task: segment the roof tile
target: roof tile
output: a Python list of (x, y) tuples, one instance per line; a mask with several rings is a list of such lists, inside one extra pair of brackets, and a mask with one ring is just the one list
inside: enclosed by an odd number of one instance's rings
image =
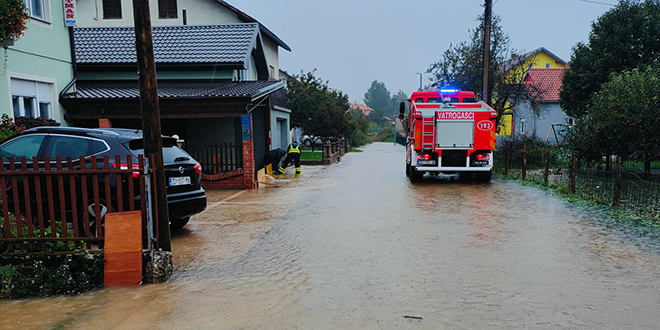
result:
[[(194, 81), (169, 81), (165, 82), (158, 82), (158, 98), (230, 98), (234, 97), (243, 98), (253, 98), (258, 97), (284, 87), (283, 83), (279, 81), (246, 81), (240, 82), (220, 81), (216, 82)], [(114, 82), (100, 82), (86, 81), (77, 83), (76, 92), (63, 95), (65, 99), (139, 99), (139, 90), (137, 81), (128, 82), (124, 81)]]
[(559, 95), (562, 84), (562, 80), (565, 68), (555, 68), (545, 69), (541, 68), (539, 69), (529, 69), (528, 75), (531, 77), (531, 83), (539, 87), (543, 93), (541, 96), (541, 101), (552, 102), (559, 101)]
[[(259, 25), (255, 23), (238, 24), (193, 26), (168, 26), (152, 28), (155, 59), (156, 63), (201, 63), (232, 64), (241, 65), (245, 63), (249, 57), (259, 31)], [(86, 27), (74, 29), (74, 40), (76, 63), (81, 64), (129, 64), (136, 63), (135, 35), (133, 27)]]

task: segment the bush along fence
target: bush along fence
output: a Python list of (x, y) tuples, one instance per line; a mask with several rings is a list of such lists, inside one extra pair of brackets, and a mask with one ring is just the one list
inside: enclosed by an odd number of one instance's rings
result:
[(623, 208), (653, 219), (660, 221), (660, 168), (645, 169), (639, 162), (628, 160), (621, 156), (616, 156), (598, 163), (581, 161), (579, 157), (568, 150), (556, 147), (551, 147), (535, 141), (513, 142), (507, 141), (496, 151), (495, 166), (495, 171), (508, 177), (532, 181), (542, 185), (558, 189), (562, 191), (599, 204)]
[[(0, 168), (0, 269), (0, 297), (19, 297), (25, 294), (42, 295), (76, 293), (103, 285), (103, 253), (96, 248), (102, 248), (104, 243), (104, 220), (107, 213), (142, 210), (142, 233), (143, 249), (149, 246), (147, 228), (144, 157), (118, 156), (110, 158), (106, 155), (101, 158), (95, 156), (77, 159), (57, 157), (53, 159), (46, 157), (40, 161), (35, 157), (31, 159), (9, 157)], [(158, 234), (156, 213), (153, 233)]]

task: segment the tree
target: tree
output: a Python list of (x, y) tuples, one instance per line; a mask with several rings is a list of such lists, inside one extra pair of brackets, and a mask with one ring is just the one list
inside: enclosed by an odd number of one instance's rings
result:
[(314, 76), (315, 70), (314, 71), (293, 76), (287, 80), (287, 107), (292, 110), (291, 119), (293, 127), (301, 127), (305, 133), (325, 140), (341, 137), (346, 132), (348, 125), (348, 120), (345, 113), (349, 110), (348, 96), (340, 91), (333, 89), (328, 86), (328, 82)]
[(601, 86), (600, 90), (594, 94), (587, 113), (576, 123), (576, 130), (572, 134), (571, 144), (572, 148), (580, 153), (584, 158), (598, 160), (604, 155), (636, 155), (646, 162), (646, 170), (650, 172), (650, 162), (660, 151), (660, 102), (660, 97), (656, 94), (660, 87), (660, 69), (649, 69), (643, 71), (638, 69), (618, 74), (613, 74), (609, 81)]
[(393, 115), (396, 117), (398, 114), (399, 104), (403, 101), (409, 99), (409, 97), (404, 91), (400, 90), (397, 93), (392, 96), (392, 108), (394, 111)]
[(592, 30), (587, 44), (579, 43), (574, 47), (570, 63), (570, 69), (566, 70), (563, 79), (563, 85), (560, 95), (560, 104), (563, 110), (570, 116), (577, 118), (584, 116), (589, 108), (594, 94), (600, 90), (602, 85), (609, 81), (611, 73), (619, 73), (637, 68), (658, 67), (659, 63), (660, 45), (658, 38), (660, 34), (660, 0), (621, 0), (617, 6), (600, 17), (592, 25)]
[(369, 122), (368, 117), (363, 114), (361, 110), (357, 109), (347, 112), (348, 127), (345, 136), (349, 138), (353, 146), (360, 146), (365, 144), (369, 141), (367, 139), (367, 135), (369, 128)]
[[(542, 111), (541, 97), (542, 91), (533, 85), (523, 83), (529, 69), (524, 63), (535, 59), (527, 59), (517, 54), (510, 46), (510, 39), (501, 26), (501, 18), (497, 15), (493, 15), (491, 30), (491, 43), (489, 73), (488, 93), (490, 100), (484, 100), (497, 111), (497, 120), (499, 124), (502, 115), (520, 104), (525, 103), (538, 115)], [(477, 28), (471, 31), (471, 39), (449, 47), (437, 62), (431, 64), (427, 72), (432, 74), (430, 87), (434, 88), (452, 86), (465, 91), (473, 91), (477, 95), (481, 95), (483, 83), (483, 57), (484, 23), (483, 14), (478, 19), (481, 23)]]
[(376, 113), (380, 115), (380, 117), (392, 114), (393, 112), (391, 101), (391, 94), (386, 87), (384, 83), (374, 80), (371, 85), (371, 86), (364, 95), (364, 101), (367, 106), (375, 110)]

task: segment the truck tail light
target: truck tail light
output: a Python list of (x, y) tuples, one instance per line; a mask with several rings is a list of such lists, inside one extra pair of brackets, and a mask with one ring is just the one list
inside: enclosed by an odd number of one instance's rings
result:
[(476, 156), (476, 160), (479, 161), (486, 160), (490, 160), (490, 154), (479, 154), (477, 155)]
[(418, 155), (417, 158), (419, 160), (431, 160), (431, 155), (429, 154), (424, 154), (422, 155)]
[(194, 167), (195, 172), (196, 174), (200, 174), (202, 173), (202, 169), (200, 164), (198, 161), (197, 163)]

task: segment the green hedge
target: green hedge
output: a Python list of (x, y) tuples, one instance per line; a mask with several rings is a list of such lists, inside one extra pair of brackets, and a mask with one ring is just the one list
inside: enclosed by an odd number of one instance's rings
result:
[(103, 286), (104, 274), (104, 259), (102, 251), (95, 252), (85, 251), (80, 251), (75, 253), (14, 256), (2, 256), (0, 262), (8, 265), (0, 267), (0, 298), (40, 297), (54, 295), (72, 295), (92, 290)]

